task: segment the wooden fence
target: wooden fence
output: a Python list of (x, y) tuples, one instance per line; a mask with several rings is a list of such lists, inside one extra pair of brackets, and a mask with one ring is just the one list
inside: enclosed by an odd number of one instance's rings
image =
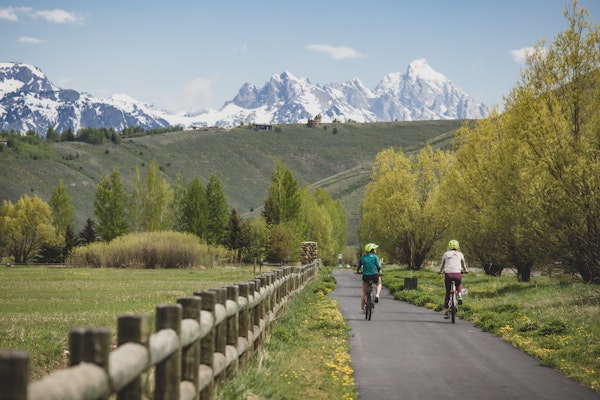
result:
[(69, 338), (70, 366), (36, 382), (28, 383), (29, 354), (25, 351), (17, 350), (0, 351), (0, 400), (88, 400), (115, 398), (119, 400), (156, 399), (176, 400), (211, 399), (215, 398), (215, 385), (235, 376), (239, 368), (244, 366), (260, 347), (273, 322), (291, 298), (305, 287), (315, 275), (320, 265), (320, 259), (306, 265), (282, 267), (245, 282), (194, 293), (192, 297), (179, 298), (175, 304), (156, 305), (156, 333), (151, 333), (151, 316), (147, 314), (131, 314), (119, 316), (117, 320), (117, 348), (111, 351), (111, 333), (109, 328), (84, 327), (71, 329)]

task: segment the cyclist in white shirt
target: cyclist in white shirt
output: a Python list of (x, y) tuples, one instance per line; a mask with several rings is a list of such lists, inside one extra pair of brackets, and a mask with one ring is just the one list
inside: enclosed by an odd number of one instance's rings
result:
[(445, 310), (444, 318), (449, 318), (448, 311), (448, 305), (450, 297), (451, 283), (454, 280), (458, 294), (458, 303), (462, 305), (462, 272), (468, 273), (465, 258), (459, 247), (459, 242), (456, 240), (450, 240), (448, 247), (448, 251), (445, 252), (443, 256), (440, 268), (439, 273), (446, 273), (444, 278), (446, 291), (444, 303)]

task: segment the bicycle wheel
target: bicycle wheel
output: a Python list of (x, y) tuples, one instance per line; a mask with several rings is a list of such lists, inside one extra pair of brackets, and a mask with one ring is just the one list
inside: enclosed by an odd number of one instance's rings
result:
[(367, 297), (365, 303), (365, 319), (367, 320), (371, 320), (372, 309), (372, 305), (371, 294), (369, 293), (368, 292)]
[(454, 323), (455, 323), (455, 318), (457, 309), (456, 302), (456, 296), (457, 295), (453, 294), (451, 300), (450, 308), (451, 318), (451, 322)]

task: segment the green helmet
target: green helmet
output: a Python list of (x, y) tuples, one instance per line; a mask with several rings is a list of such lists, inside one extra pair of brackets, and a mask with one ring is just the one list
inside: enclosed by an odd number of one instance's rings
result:
[(372, 251), (374, 249), (378, 248), (379, 246), (373, 243), (367, 243), (369, 244), (365, 245), (365, 251), (368, 253)]
[(456, 240), (450, 240), (449, 245), (448, 243), (448, 248), (454, 250), (459, 250), (459, 242)]

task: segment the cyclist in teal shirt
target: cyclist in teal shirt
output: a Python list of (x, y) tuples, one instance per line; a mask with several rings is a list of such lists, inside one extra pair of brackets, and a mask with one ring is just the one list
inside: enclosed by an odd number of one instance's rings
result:
[(362, 283), (361, 312), (364, 312), (364, 308), (368, 286), (369, 281), (376, 283), (376, 292), (375, 303), (379, 303), (379, 296), (382, 286), (380, 274), (381, 274), (381, 265), (378, 256), (375, 254), (376, 250), (379, 246), (373, 243), (368, 243), (365, 247), (366, 254), (361, 256), (357, 270), (357, 273), (361, 273), (361, 269), (363, 274)]

